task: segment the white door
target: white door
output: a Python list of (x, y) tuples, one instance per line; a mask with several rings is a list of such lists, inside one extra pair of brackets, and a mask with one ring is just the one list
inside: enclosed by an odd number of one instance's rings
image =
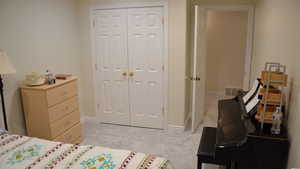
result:
[(129, 100), (128, 79), (125, 73), (129, 72), (128, 71), (127, 39), (127, 9), (115, 9), (111, 10), (99, 10), (94, 17), (95, 31), (95, 52), (97, 60), (98, 67), (97, 78), (97, 83), (100, 94), (100, 118), (102, 122), (126, 125), (130, 125)]
[(198, 127), (201, 122), (202, 122), (205, 110), (205, 90), (206, 68), (206, 49), (205, 44), (206, 36), (205, 38), (206, 32), (206, 13), (205, 9), (202, 9), (197, 6), (195, 6), (195, 19), (194, 24), (195, 22), (194, 33), (194, 47), (192, 63), (193, 67), (193, 72), (192, 95), (192, 132), (194, 132)]
[(163, 128), (163, 83), (163, 39), (163, 7), (150, 7), (148, 8), (134, 8), (128, 9), (128, 43), (129, 65), (130, 75), (129, 79), (130, 89), (130, 101), (131, 121), (131, 125), (138, 126), (156, 128)]

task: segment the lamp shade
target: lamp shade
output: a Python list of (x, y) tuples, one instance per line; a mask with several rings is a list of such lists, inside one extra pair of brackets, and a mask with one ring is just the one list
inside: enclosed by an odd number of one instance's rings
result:
[(3, 74), (9, 74), (16, 73), (16, 71), (12, 64), (11, 63), (8, 56), (7, 55), (5, 51), (0, 49), (0, 75)]

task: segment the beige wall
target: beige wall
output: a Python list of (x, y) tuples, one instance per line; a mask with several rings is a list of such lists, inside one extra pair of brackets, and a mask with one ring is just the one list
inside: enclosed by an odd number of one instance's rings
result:
[(264, 68), (264, 63), (267, 61), (280, 62), (288, 67), (289, 81), (289, 86), (288, 90), (292, 94), (288, 97), (292, 100), (289, 104), (289, 132), (291, 140), (291, 144), (288, 169), (293, 168), (300, 168), (300, 131), (299, 133), (300, 125), (300, 80), (300, 65), (299, 67), (300, 59), (300, 46), (299, 48), (300, 40), (300, 0), (261, 0), (257, 2), (255, 30), (255, 40), (253, 60), (253, 70), (252, 81), (258, 76), (260, 71)]
[[(168, 98), (169, 102), (169, 115), (168, 119), (170, 124), (177, 125), (184, 125), (185, 99), (185, 89), (186, 47), (186, 36), (187, 32), (186, 28), (187, 0), (168, 0), (169, 10), (169, 28), (168, 32), (169, 38), (168, 42), (169, 42), (169, 88), (169, 94)], [(95, 116), (94, 93), (93, 78), (92, 73), (92, 69), (91, 65), (92, 61), (90, 46), (91, 46), (89, 34), (90, 29), (89, 24), (89, 8), (96, 5), (111, 4), (117, 4), (129, 2), (142, 2), (139, 0), (132, 1), (126, 0), (81, 0), (80, 5), (81, 6), (80, 13), (81, 19), (80, 23), (81, 33), (81, 44), (83, 53), (82, 54), (82, 60), (84, 80), (88, 83), (84, 84), (85, 90), (84, 97), (85, 105), (85, 109), (88, 115)], [(153, 0), (143, 0), (143, 2), (153, 2)]]
[(247, 38), (247, 32), (248, 12), (238, 11), (219, 11), (209, 10), (207, 17), (207, 41), (206, 48), (207, 46), (206, 73), (206, 85), (207, 91), (220, 94), (224, 94), (226, 87), (233, 88), (243, 88), (244, 67), (245, 61), (246, 42)]
[[(15, 75), (9, 75), (5, 76), (5, 98), (7, 109), (10, 131), (17, 133), (24, 133), (25, 129), (20, 94), (18, 88), (26, 72), (36, 71), (43, 74), (47, 68), (56, 73), (71, 73), (80, 76), (80, 66), (79, 43), (78, 35), (79, 33), (77, 18), (77, 4), (72, 0), (28, 0), (24, 1), (16, 0), (0, 0), (0, 47), (6, 50), (17, 71)], [(2, 127), (2, 118), (0, 124)]]

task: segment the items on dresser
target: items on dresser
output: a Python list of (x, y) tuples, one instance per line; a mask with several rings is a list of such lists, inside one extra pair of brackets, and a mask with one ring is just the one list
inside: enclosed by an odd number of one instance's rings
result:
[(57, 74), (55, 75), (56, 79), (66, 80), (68, 78), (73, 76), (70, 74)]
[(46, 80), (45, 77), (36, 72), (29, 72), (31, 73), (27, 73), (25, 76), (25, 80), (23, 80), (23, 84), (29, 86), (37, 86), (45, 84)]
[(54, 73), (52, 73), (48, 70), (46, 70), (45, 76), (47, 84), (55, 84), (56, 82), (55, 76), (52, 74)]
[(81, 143), (81, 131), (80, 116), (78, 100), (77, 83), (77, 77), (71, 77), (66, 80), (57, 80), (56, 84), (30, 87), (26, 86), (22, 87), (21, 90), (26, 121), (27, 133), (29, 136), (68, 143)]

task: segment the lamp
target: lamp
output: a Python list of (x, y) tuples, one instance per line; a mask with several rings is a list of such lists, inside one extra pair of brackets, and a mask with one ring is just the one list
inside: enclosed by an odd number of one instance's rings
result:
[(7, 120), (6, 115), (5, 104), (4, 99), (3, 86), (3, 82), (2, 75), (7, 74), (9, 74), (16, 73), (16, 72), (15, 68), (14, 68), (9, 60), (9, 58), (6, 53), (5, 51), (0, 49), (0, 91), (2, 107), (3, 118), (6, 131), (7, 130), (8, 130)]

